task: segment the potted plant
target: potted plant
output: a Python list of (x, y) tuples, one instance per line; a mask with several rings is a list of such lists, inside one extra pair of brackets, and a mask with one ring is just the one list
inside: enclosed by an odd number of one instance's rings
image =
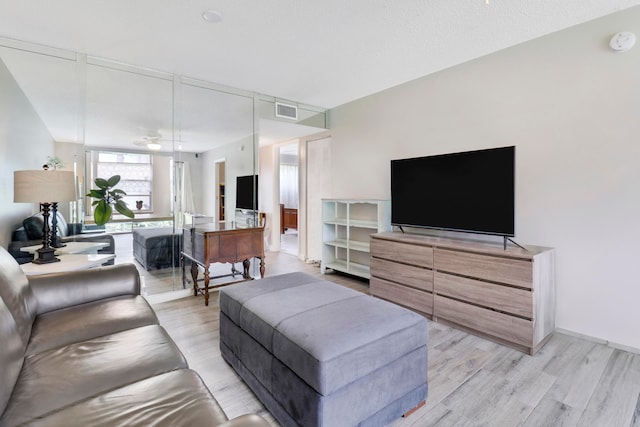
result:
[(126, 203), (121, 198), (127, 194), (122, 190), (114, 188), (120, 181), (120, 175), (114, 175), (108, 179), (98, 178), (94, 181), (98, 189), (91, 189), (87, 196), (97, 199), (92, 204), (95, 223), (100, 226), (106, 224), (111, 218), (114, 208), (119, 213), (129, 218), (134, 218), (135, 214), (128, 208)]

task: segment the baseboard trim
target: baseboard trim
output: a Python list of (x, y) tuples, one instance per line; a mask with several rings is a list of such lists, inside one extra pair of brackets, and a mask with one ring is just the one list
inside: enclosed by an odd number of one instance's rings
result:
[(556, 332), (575, 337), (580, 338), (592, 342), (605, 345), (613, 348), (625, 351), (636, 354), (640, 354), (640, 348), (637, 348), (621, 344), (598, 338), (587, 335), (564, 329), (560, 328), (556, 328)]

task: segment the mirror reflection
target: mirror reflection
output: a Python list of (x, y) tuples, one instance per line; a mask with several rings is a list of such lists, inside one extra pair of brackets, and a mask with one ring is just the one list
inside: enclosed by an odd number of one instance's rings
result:
[[(78, 200), (60, 205), (59, 211), (68, 227), (69, 234), (108, 235), (114, 240), (107, 250), (116, 255), (115, 263), (134, 262), (145, 279), (145, 292), (150, 295), (171, 290), (192, 291), (193, 278), (182, 274), (180, 257), (184, 244), (184, 228), (197, 222), (249, 226), (264, 225), (266, 248), (278, 247), (271, 236), (278, 236), (281, 222), (278, 197), (270, 197), (279, 181), (270, 171), (275, 166), (275, 156), (262, 158), (268, 147), (322, 131), (326, 127), (324, 110), (207, 82), (108, 61), (93, 57), (0, 38), (0, 80), (5, 98), (12, 93), (11, 108), (22, 106), (30, 112), (21, 111), (21, 117), (31, 117), (28, 133), (15, 130), (17, 146), (6, 157), (13, 170), (39, 168), (51, 158), (60, 160), (63, 168), (75, 172)], [(115, 211), (104, 226), (96, 223), (93, 204), (97, 199), (84, 196), (96, 187), (96, 178), (107, 179), (115, 175), (122, 177), (114, 187), (128, 193), (121, 199), (135, 215), (132, 219)], [(17, 228), (38, 209), (13, 206), (11, 222)], [(253, 263), (248, 275), (260, 277), (259, 263)], [(279, 103), (293, 108), (278, 114)], [(15, 235), (13, 229), (3, 233)]]

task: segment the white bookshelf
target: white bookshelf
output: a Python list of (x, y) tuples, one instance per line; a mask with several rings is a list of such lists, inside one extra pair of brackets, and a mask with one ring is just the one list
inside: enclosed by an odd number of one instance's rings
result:
[(370, 250), (370, 235), (377, 233), (391, 230), (390, 219), (390, 202), (386, 200), (322, 199), (322, 238), (323, 244), (321, 270), (323, 274), (329, 269), (340, 271), (359, 277), (370, 278), (369, 266)]

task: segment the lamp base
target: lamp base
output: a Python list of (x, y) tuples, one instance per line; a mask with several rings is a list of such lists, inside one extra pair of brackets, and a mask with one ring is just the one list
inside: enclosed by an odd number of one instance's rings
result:
[(51, 247), (56, 248), (61, 248), (66, 246), (66, 244), (61, 242), (63, 241), (61, 239), (59, 236), (55, 236), (55, 239), (52, 239), (51, 243)]
[(42, 247), (36, 251), (38, 257), (31, 261), (35, 264), (45, 264), (57, 262), (61, 262), (59, 258), (55, 257), (55, 249), (50, 247), (46, 248)]

